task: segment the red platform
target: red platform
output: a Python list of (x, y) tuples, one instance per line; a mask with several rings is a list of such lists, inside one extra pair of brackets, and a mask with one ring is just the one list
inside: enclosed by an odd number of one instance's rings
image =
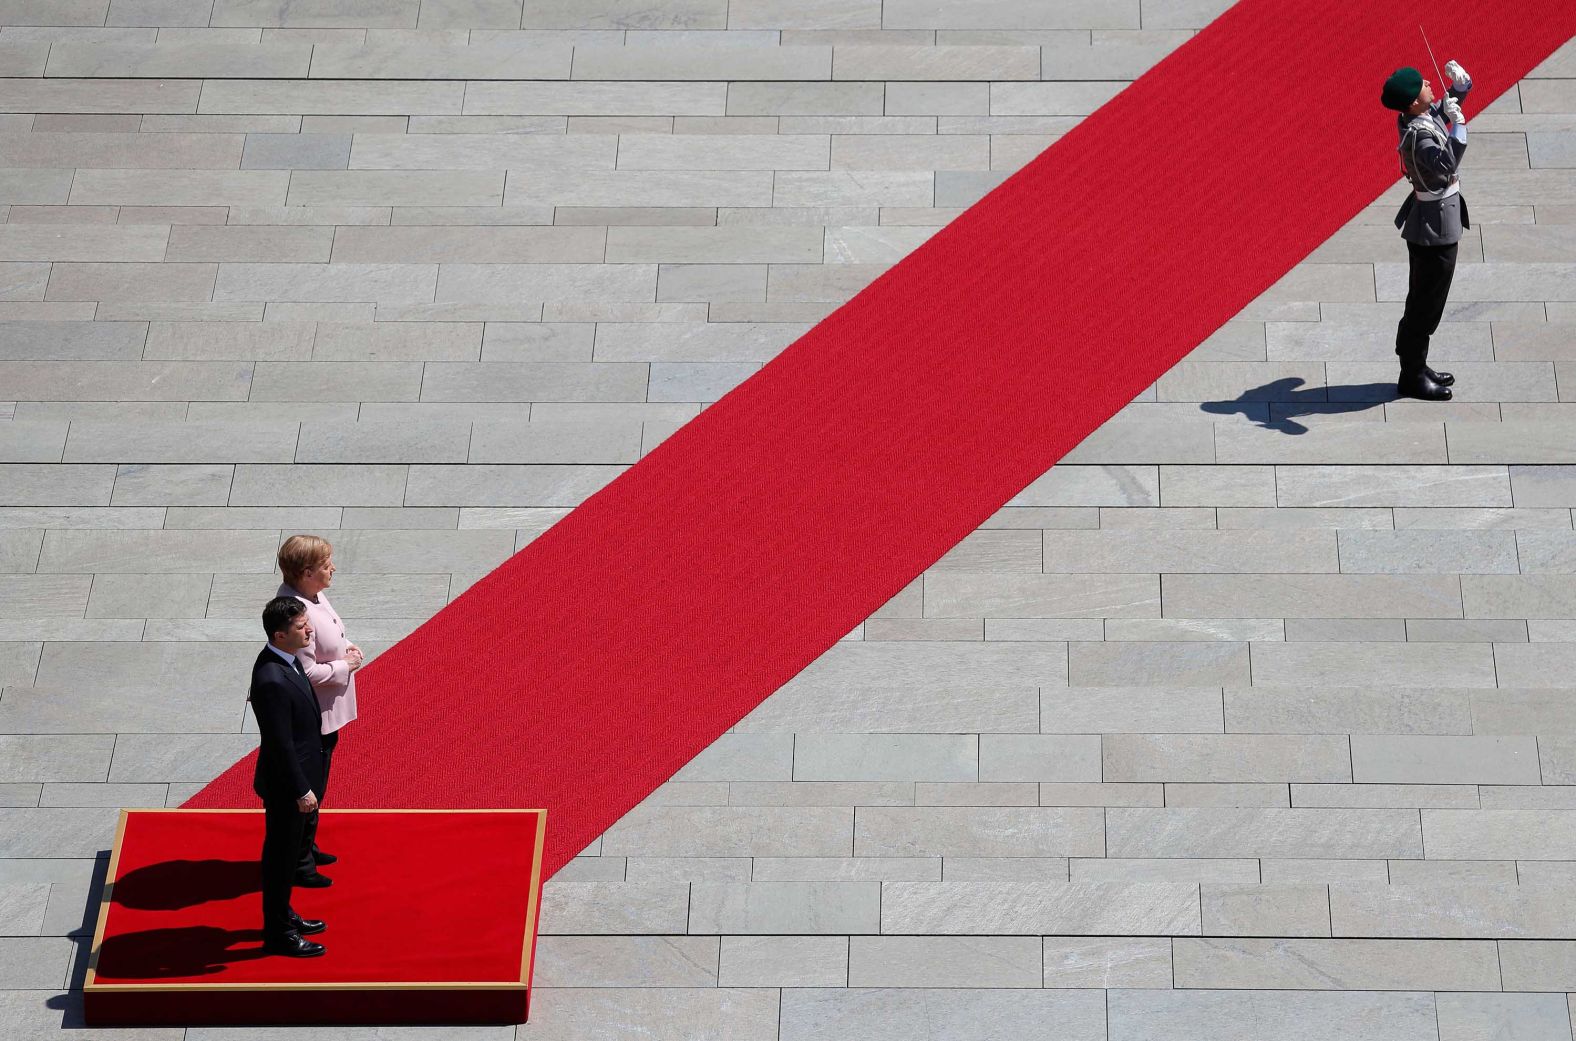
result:
[(526, 1021), (541, 875), (545, 810), (323, 810), (322, 843), (341, 859), (328, 870), (336, 882), (328, 889), (295, 889), (291, 904), (303, 917), (324, 919), (329, 928), (315, 937), (328, 951), (314, 960), (266, 956), (261, 952), (260, 850), (264, 825), (261, 810), (128, 810), (121, 815), (85, 985), (85, 1017), (90, 1025), (167, 1025), (517, 1023)]

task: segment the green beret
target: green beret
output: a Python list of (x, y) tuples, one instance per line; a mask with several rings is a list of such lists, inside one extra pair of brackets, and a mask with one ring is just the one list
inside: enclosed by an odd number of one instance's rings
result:
[(1395, 71), (1384, 83), (1381, 100), (1384, 107), (1398, 111), (1404, 111), (1412, 105), (1421, 94), (1423, 83), (1423, 76), (1416, 68), (1404, 67)]

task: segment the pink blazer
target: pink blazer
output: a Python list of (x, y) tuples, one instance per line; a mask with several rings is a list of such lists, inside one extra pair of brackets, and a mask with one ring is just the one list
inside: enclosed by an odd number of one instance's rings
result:
[(297, 654), (316, 693), (322, 717), (321, 732), (325, 734), (336, 731), (356, 718), (357, 713), (354, 677), (344, 656), (348, 645), (344, 624), (330, 604), (325, 592), (319, 593), (315, 603), (287, 584), (282, 584), (277, 595), (297, 597), (306, 606), (309, 620), (314, 632), (312, 643)]

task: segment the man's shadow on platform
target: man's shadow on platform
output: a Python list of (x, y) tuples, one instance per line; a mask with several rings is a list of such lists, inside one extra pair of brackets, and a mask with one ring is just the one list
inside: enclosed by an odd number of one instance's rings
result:
[(1298, 390), (1305, 382), (1301, 377), (1285, 377), (1243, 392), (1236, 400), (1200, 403), (1201, 410), (1216, 415), (1242, 415), (1261, 427), (1292, 435), (1308, 433), (1309, 427), (1295, 421), (1296, 416), (1340, 414), (1369, 410), (1399, 398), (1394, 382), (1321, 387)]
[(158, 979), (206, 976), (224, 972), (225, 965), (264, 958), (261, 929), (237, 930), (208, 926), (190, 926), (154, 929), (106, 937), (99, 948), (97, 972), (100, 979)]
[(116, 881), (112, 889), (112, 902), (135, 910), (175, 910), (207, 902), (227, 900), (261, 891), (261, 869), (258, 861), (207, 860), (174, 860), (152, 864), (132, 870)]

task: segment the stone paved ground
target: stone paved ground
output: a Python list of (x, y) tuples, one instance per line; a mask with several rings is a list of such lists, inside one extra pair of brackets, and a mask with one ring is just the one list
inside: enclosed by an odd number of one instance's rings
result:
[[(1473, 124), (1469, 189), (1476, 218), (1436, 357), (1460, 374), (1456, 404), (1389, 401), (1404, 255), (1380, 201), (938, 565), (613, 829), (547, 888), (532, 1039), (1311, 1039), (1571, 1041), (1567, 994), (1576, 984), (1576, 142), (1576, 47), (1568, 47)], [(342, 567), (334, 598), (364, 646), (386, 646), (583, 499), (1218, 13), (1215, 0), (0, 0), (0, 436), (0, 1028), (6, 1039), (52, 1038), (79, 1026), (84, 917), (118, 806), (173, 805), (252, 745), (240, 706), (274, 546), (294, 530), (327, 533)], [(374, 1031), (192, 1031), (188, 1040), (374, 1036)], [(510, 1037), (494, 1029), (381, 1032), (378, 1037)], [(1286, 168), (1292, 189), (1318, 191), (1316, 164)]]

